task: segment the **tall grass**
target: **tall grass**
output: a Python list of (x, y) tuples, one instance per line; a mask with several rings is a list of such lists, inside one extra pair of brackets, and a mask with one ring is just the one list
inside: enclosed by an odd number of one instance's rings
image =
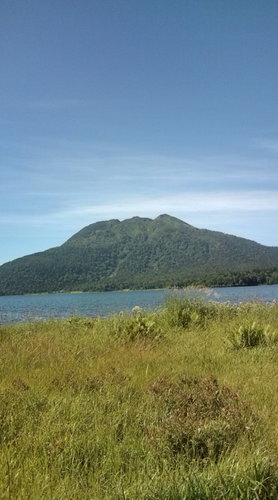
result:
[[(172, 300), (156, 313), (146, 313), (138, 310), (131, 314), (104, 319), (73, 318), (61, 321), (50, 321), (0, 327), (0, 499), (93, 500), (273, 500), (278, 498), (278, 455), (277, 390), (278, 374), (276, 333), (278, 329), (278, 306), (253, 303), (239, 306), (186, 300)], [(234, 341), (245, 328), (252, 328), (258, 332), (271, 332), (266, 343), (261, 333), (252, 345)]]

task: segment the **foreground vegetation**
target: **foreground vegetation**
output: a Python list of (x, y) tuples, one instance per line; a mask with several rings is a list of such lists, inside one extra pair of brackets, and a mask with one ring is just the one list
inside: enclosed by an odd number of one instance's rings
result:
[(91, 500), (265, 500), (278, 498), (278, 425), (277, 421), (278, 341), (278, 305), (254, 303), (239, 306), (173, 299), (156, 313), (146, 313), (136, 308), (131, 315), (119, 315), (108, 319), (81, 318), (0, 327), (1, 356), (0, 421), (0, 499)]

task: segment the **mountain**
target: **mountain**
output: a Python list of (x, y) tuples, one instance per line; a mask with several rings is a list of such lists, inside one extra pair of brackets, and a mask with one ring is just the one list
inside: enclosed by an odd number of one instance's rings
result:
[(61, 246), (20, 258), (0, 266), (0, 295), (78, 290), (84, 291), (95, 290), (108, 290), (130, 288), (144, 288), (188, 285), (192, 283), (215, 284), (232, 284), (236, 276), (240, 284), (244, 284), (247, 276), (253, 285), (251, 270), (260, 269), (261, 276), (266, 276), (264, 270), (272, 269), (271, 273), (278, 279), (278, 247), (268, 247), (249, 240), (222, 233), (194, 227), (174, 217), (167, 215), (161, 215), (154, 219), (135, 217), (122, 221), (115, 219), (91, 224), (75, 234)]

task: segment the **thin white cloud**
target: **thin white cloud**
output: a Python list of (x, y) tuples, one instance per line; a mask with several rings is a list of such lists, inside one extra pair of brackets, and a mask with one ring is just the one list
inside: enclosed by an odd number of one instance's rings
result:
[(141, 184), (155, 181), (154, 188), (167, 183), (192, 182), (225, 184), (231, 180), (238, 183), (241, 190), (240, 182), (252, 183), (253, 188), (255, 182), (267, 181), (278, 182), (278, 170), (275, 163), (266, 158), (244, 158), (231, 155), (207, 156), (195, 158), (179, 158), (170, 156), (141, 154), (136, 155), (111, 152), (103, 153), (78, 144), (75, 149), (74, 145), (60, 148), (49, 149), (42, 145), (22, 154), (19, 159), (13, 159), (13, 152), (11, 148), (11, 157), (2, 168), (2, 177), (15, 187), (21, 182), (40, 191), (40, 186), (49, 191), (51, 186), (63, 195), (70, 186), (83, 186), (85, 190), (88, 183), (100, 180), (104, 182), (115, 181), (126, 183), (140, 180)]
[(253, 211), (266, 210), (278, 210), (278, 191), (244, 191), (240, 192), (222, 191), (204, 192), (186, 193), (175, 196), (169, 196), (153, 198), (146, 198), (135, 200), (130, 199), (113, 204), (108, 204), (78, 207), (63, 214), (75, 215), (104, 213), (127, 212), (140, 213), (150, 211), (159, 211), (157, 212), (174, 211), (200, 212), (207, 211), (225, 211), (229, 212), (233, 210)]
[(80, 220), (80, 224), (85, 219), (97, 220), (101, 218), (121, 218), (121, 217), (137, 215), (153, 216), (153, 214), (167, 213), (171, 214), (180, 213), (194, 214), (201, 213), (225, 213), (230, 214), (234, 212), (271, 212), (278, 211), (278, 191), (234, 191), (197, 192), (193, 193), (189, 192), (180, 193), (175, 196), (147, 197), (129, 198), (124, 200), (116, 201), (112, 203), (77, 205), (64, 210), (41, 214), (27, 215), (21, 215), (9, 214), (0, 216), (0, 222), (4, 223), (45, 224), (66, 223), (75, 220)]

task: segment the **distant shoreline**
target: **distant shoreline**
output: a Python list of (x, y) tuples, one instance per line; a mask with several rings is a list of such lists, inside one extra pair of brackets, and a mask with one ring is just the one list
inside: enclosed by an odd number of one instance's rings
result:
[(274, 286), (278, 284), (278, 283), (260, 283), (256, 284), (234, 284), (214, 285), (210, 286), (204, 285), (190, 285), (182, 287), (167, 287), (145, 288), (130, 288), (111, 290), (91, 290), (83, 291), (73, 290), (69, 291), (65, 290), (45, 292), (25, 293), (10, 294), (0, 295), (0, 297), (27, 296), (49, 295), (53, 295), (72, 294), (72, 295), (85, 294), (111, 293), (145, 291), (157, 291), (162, 290), (169, 291), (196, 290), (212, 289), (233, 288), (246, 288), (266, 286)]

